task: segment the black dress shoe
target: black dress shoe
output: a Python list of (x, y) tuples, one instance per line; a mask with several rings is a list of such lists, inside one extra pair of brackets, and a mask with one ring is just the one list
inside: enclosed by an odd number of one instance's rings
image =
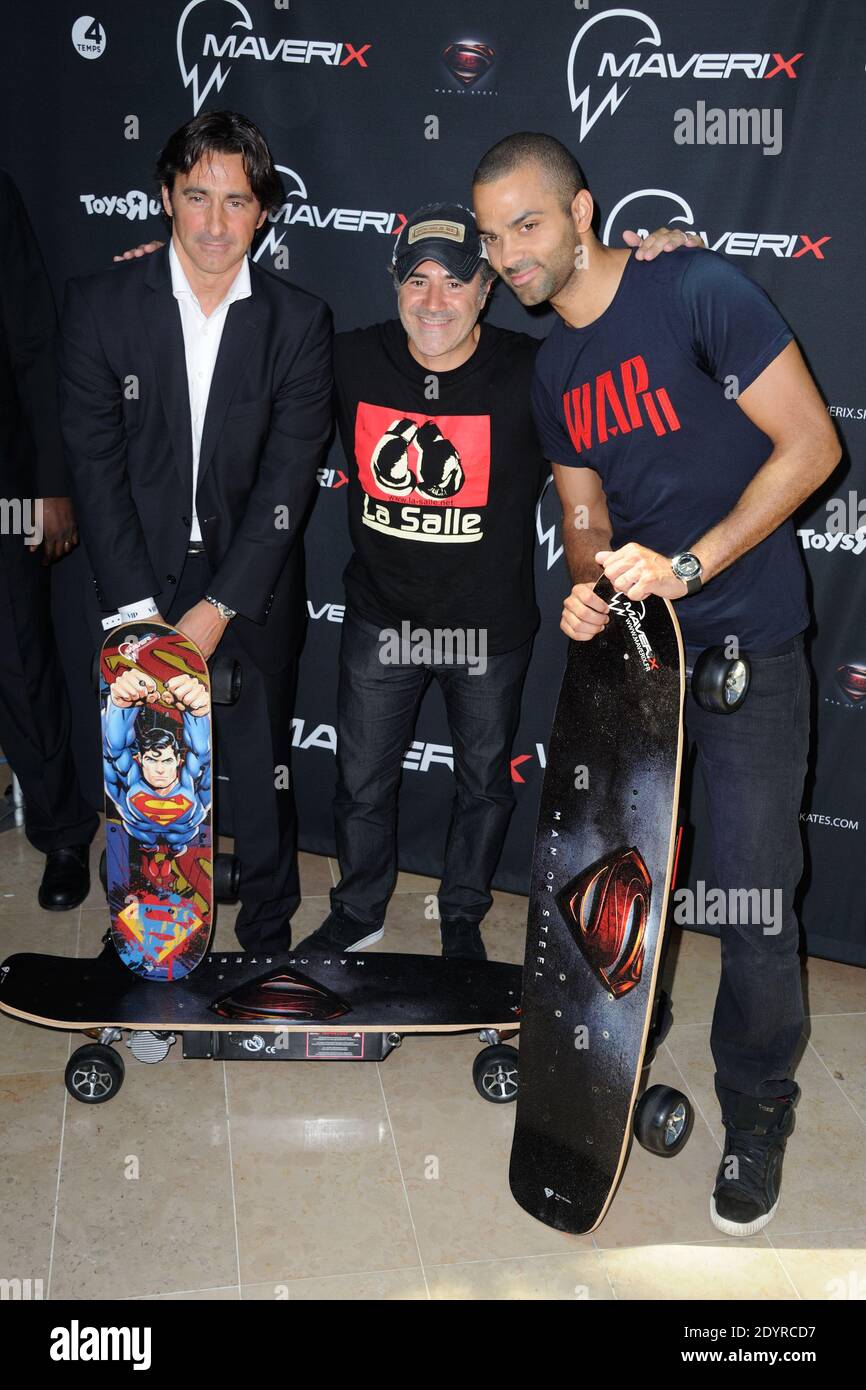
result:
[(88, 895), (90, 887), (89, 858), (89, 845), (85, 843), (47, 852), (46, 865), (38, 893), (38, 903), (43, 909), (51, 911), (63, 911), (72, 909), (80, 905)]

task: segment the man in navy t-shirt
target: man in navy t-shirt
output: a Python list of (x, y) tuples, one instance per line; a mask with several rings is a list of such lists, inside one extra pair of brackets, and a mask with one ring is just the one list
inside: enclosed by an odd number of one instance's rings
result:
[(756, 888), (781, 891), (783, 914), (773, 928), (740, 922), (721, 927), (721, 978), (710, 1038), (727, 1143), (711, 1201), (711, 1220), (725, 1233), (751, 1235), (770, 1221), (778, 1202), (783, 1151), (799, 1089), (789, 1075), (804, 1019), (793, 896), (803, 868), (798, 822), (808, 747), (809, 677), (801, 640), (808, 621), (804, 574), (789, 517), (835, 468), (841, 453), (820, 398), (788, 327), (761, 289), (719, 255), (683, 249), (637, 270), (631, 252), (605, 247), (592, 232), (594, 204), (579, 166), (565, 147), (548, 135), (520, 134), (504, 139), (483, 157), (474, 179), (475, 216), (492, 265), (526, 306), (549, 302), (560, 317), (537, 356), (532, 394), (536, 425), (564, 507), (563, 541), (574, 586), (564, 603), (561, 627), (573, 640), (589, 640), (605, 628), (608, 606), (591, 592), (601, 570), (632, 601), (654, 594), (676, 602), (689, 666), (706, 645), (735, 644), (752, 659), (752, 682), (745, 704), (727, 719), (685, 701), (685, 731), (703, 778), (710, 813), (716, 885), (724, 890)]

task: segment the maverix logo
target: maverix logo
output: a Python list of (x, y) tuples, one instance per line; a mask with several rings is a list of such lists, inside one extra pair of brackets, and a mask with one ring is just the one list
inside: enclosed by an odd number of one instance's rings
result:
[(324, 209), (319, 205), (308, 201), (309, 196), (305, 182), (296, 171), (286, 166), (274, 165), (287, 187), (287, 199), (281, 206), (268, 214), (269, 225), (252, 258), (257, 262), (266, 254), (273, 256), (277, 248), (283, 244), (287, 232), (276, 230), (277, 226), (306, 226), (319, 230), (329, 229), (346, 232), (360, 233), (368, 230), (387, 235), (399, 235), (406, 221), (404, 213), (381, 210), (366, 210), (338, 207)]
[[(778, 75), (796, 79), (795, 66), (804, 55), (800, 52), (787, 59), (779, 53), (720, 52), (696, 53), (680, 58), (669, 52), (661, 52), (662, 39), (659, 28), (647, 14), (631, 9), (614, 9), (595, 16), (584, 24), (575, 36), (568, 56), (567, 73), (571, 110), (580, 112), (580, 141), (584, 139), (603, 112), (615, 113), (630, 90), (630, 85), (621, 88), (617, 79), (624, 78), (630, 80), (650, 76), (672, 79), (690, 78), (724, 80), (736, 75), (750, 79), (768, 79)], [(611, 20), (634, 22), (639, 30), (632, 51), (603, 51), (597, 71), (598, 83), (584, 85), (578, 92), (578, 58), (582, 69), (591, 64), (589, 36), (598, 24)], [(610, 35), (610, 27), (603, 32)]]
[[(365, 55), (371, 47), (369, 43), (357, 45), (348, 42), (284, 38), (273, 39), (235, 31), (253, 31), (252, 17), (240, 0), (190, 0), (179, 18), (176, 39), (178, 63), (184, 87), (192, 87), (194, 116), (198, 114), (212, 88), (221, 90), (231, 70), (230, 66), (223, 67), (220, 60), (246, 58), (262, 61), (301, 64), (321, 63), (327, 66), (344, 68), (355, 63), (364, 69), (368, 66)], [(198, 15), (193, 23), (187, 24), (191, 16), (203, 4), (208, 4), (208, 16)], [(202, 20), (216, 16), (216, 23), (202, 34)]]
[(611, 370), (600, 373), (593, 382), (585, 382), (565, 392), (562, 399), (566, 426), (574, 449), (578, 453), (650, 424), (657, 436), (681, 429), (680, 421), (664, 387), (656, 388), (654, 392), (648, 389), (648, 371), (644, 356), (637, 355), (619, 363), (619, 391)]
[(659, 669), (659, 662), (642, 627), (645, 616), (645, 605), (641, 602), (633, 602), (618, 591), (609, 602), (609, 610), (625, 621), (626, 625), (644, 669), (647, 672)]
[[(645, 188), (626, 195), (614, 205), (602, 229), (602, 241), (607, 245), (620, 245), (622, 230), (636, 226), (642, 235), (646, 235), (649, 228), (680, 223), (689, 228), (696, 227), (696, 217), (688, 201), (676, 192), (657, 188)], [(755, 231), (725, 231), (715, 239), (705, 230), (699, 229), (710, 249), (728, 255), (755, 257), (763, 253), (772, 254), (779, 258), (799, 259), (809, 253), (822, 262), (826, 259), (822, 248), (831, 238), (829, 234), (813, 238), (807, 234)]]

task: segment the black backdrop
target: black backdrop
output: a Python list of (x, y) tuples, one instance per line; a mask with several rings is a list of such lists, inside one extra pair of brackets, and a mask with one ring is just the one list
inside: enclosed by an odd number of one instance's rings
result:
[[(329, 300), (339, 329), (393, 315), (394, 299), (386, 267), (403, 215), (424, 201), (468, 198), (473, 164), (490, 144), (513, 129), (545, 129), (567, 142), (583, 163), (600, 208), (603, 239), (619, 245), (624, 226), (692, 225), (764, 285), (794, 328), (844, 440), (845, 462), (798, 521), (814, 599), (815, 750), (802, 821), (808, 855), (802, 915), (811, 952), (866, 964), (863, 875), (866, 822), (866, 507), (862, 223), (866, 10), (863, 0), (634, 0), (639, 8), (570, 0), (440, 0), (434, 7), (397, 0), (107, 0), (95, 18), (70, 0), (7, 11), (0, 69), (6, 101), (1, 158), (21, 189), (60, 299), (65, 278), (102, 269), (114, 252), (162, 232), (151, 176), (154, 154), (169, 133), (200, 109), (241, 109), (262, 125), (282, 172), (288, 200), (256, 252), (260, 262)], [(334, 444), (307, 539), (310, 622), (296, 713), (295, 776), (305, 848), (333, 852), (330, 804), (334, 772), (334, 680), (347, 546), (344, 460)], [(549, 488), (537, 511), (537, 576), (544, 623), (537, 642), (513, 755), (518, 804), (497, 879), (500, 887), (525, 892), (546, 737), (565, 654), (557, 616), (567, 581), (556, 532), (557, 509)], [(451, 797), (448, 732), (438, 691), (427, 698), (404, 776), (400, 832), (402, 867), (437, 872)], [(88, 791), (99, 798), (94, 712), (83, 655), (76, 645), (75, 563), (69, 559), (54, 574), (59, 625), (76, 715), (77, 745)], [(782, 148), (774, 155), (753, 144), (677, 144), (674, 112), (700, 104), (781, 112)], [(526, 314), (501, 285), (488, 312), (492, 322), (545, 335), (551, 317)], [(691, 876), (709, 877), (703, 807), (695, 800)], [(486, 44), (471, 73), (455, 74), (456, 45)]]

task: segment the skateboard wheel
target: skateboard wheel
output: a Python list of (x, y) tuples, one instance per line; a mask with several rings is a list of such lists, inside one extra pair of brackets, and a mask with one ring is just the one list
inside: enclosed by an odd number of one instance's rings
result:
[(240, 862), (236, 855), (221, 853), (214, 856), (213, 877), (214, 896), (218, 902), (231, 903), (238, 901), (240, 884)]
[(239, 663), (230, 657), (223, 655), (215, 658), (210, 666), (211, 692), (212, 703), (226, 705), (234, 705), (240, 697), (242, 685), (242, 669)]
[(65, 1072), (65, 1083), (70, 1096), (83, 1103), (90, 1104), (104, 1103), (113, 1098), (122, 1085), (124, 1077), (124, 1066), (122, 1058), (109, 1046), (102, 1044), (90, 1044), (77, 1049), (69, 1059)]
[(480, 1095), (489, 1102), (499, 1104), (510, 1103), (516, 1099), (518, 1087), (518, 1050), (508, 1045), (500, 1044), (485, 1048), (478, 1055), (473, 1064), (473, 1081)]
[(689, 1137), (693, 1126), (694, 1116), (691, 1104), (687, 1097), (673, 1088), (662, 1085), (653, 1085), (640, 1097), (635, 1110), (633, 1127), (635, 1136), (643, 1148), (656, 1155), (668, 1157), (677, 1153), (683, 1148)]
[(750, 682), (751, 670), (748, 658), (744, 654), (735, 659), (727, 657), (722, 647), (710, 647), (701, 652), (695, 663), (691, 678), (691, 688), (693, 696), (700, 707), (711, 712), (726, 714), (734, 712), (741, 706), (747, 695)]
[(105, 849), (103, 849), (100, 856), (99, 865), (98, 869), (100, 882), (104, 891), (108, 893), (107, 866), (107, 858)]

